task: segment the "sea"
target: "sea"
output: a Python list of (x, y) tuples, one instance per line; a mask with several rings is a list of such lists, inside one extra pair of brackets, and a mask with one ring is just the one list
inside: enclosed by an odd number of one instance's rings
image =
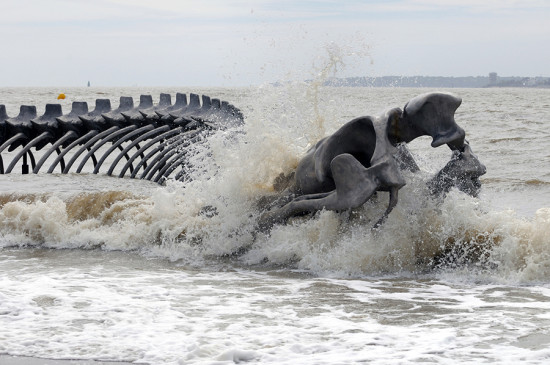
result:
[[(409, 88), (328, 87), (316, 82), (289, 82), (285, 84), (232, 88), (146, 87), (108, 88), (0, 88), (0, 104), (5, 104), (9, 115), (15, 117), (21, 104), (36, 105), (40, 116), (46, 103), (60, 102), (66, 114), (72, 101), (87, 101), (92, 109), (95, 98), (109, 98), (115, 108), (120, 96), (151, 94), (157, 102), (160, 93), (193, 92), (229, 101), (243, 112), (246, 121), (237, 133), (222, 130), (197, 147), (190, 156), (194, 168), (186, 182), (168, 181), (163, 185), (144, 180), (110, 177), (102, 173), (0, 174), (0, 355), (87, 361), (114, 361), (141, 364), (463, 364), (550, 364), (550, 89), (510, 88), (443, 89)], [(390, 108), (403, 107), (410, 98), (431, 91), (448, 91), (464, 100), (454, 116), (478, 158), (488, 168), (478, 198), (453, 190), (440, 199), (429, 196), (425, 183), (449, 161), (452, 152), (445, 146), (431, 148), (429, 137), (420, 137), (408, 145), (421, 171), (404, 175), (407, 183), (400, 191), (398, 204), (380, 228), (372, 228), (387, 206), (388, 193), (380, 192), (360, 208), (343, 212), (324, 211), (294, 219), (267, 232), (257, 230), (261, 198), (274, 196), (273, 181), (281, 174), (290, 174), (309, 147), (356, 116), (379, 115)], [(61, 91), (67, 99), (55, 100)]]

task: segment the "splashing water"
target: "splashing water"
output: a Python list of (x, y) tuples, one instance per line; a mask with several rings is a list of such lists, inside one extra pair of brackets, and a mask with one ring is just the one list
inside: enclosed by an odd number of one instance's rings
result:
[(325, 47), (329, 58), (321, 66), (311, 83), (311, 87), (308, 90), (308, 95), (313, 105), (314, 118), (313, 129), (318, 133), (312, 136), (314, 140), (313, 143), (318, 140), (324, 137), (326, 133), (325, 126), (325, 119), (321, 114), (319, 108), (320, 101), (319, 98), (319, 90), (328, 79), (330, 76), (334, 76), (338, 73), (338, 66), (345, 67), (343, 59), (344, 56), (341, 47), (335, 43), (331, 43)]
[[(550, 249), (550, 183), (540, 164), (547, 157), (547, 141), (533, 137), (547, 131), (547, 109), (534, 107), (532, 99), (548, 106), (548, 91), (510, 90), (454, 90), (465, 100), (456, 121), (466, 129), (472, 147), (488, 170), (479, 199), (452, 190), (441, 202), (428, 197), (425, 182), (450, 159), (449, 150), (431, 148), (428, 140), (417, 139), (410, 146), (422, 172), (405, 176), (407, 184), (400, 192), (399, 203), (379, 230), (370, 228), (386, 208), (388, 197), (383, 191), (359, 209), (340, 213), (322, 211), (312, 216), (298, 217), (266, 234), (257, 233), (258, 199), (275, 194), (273, 182), (281, 173), (288, 174), (316, 137), (314, 105), (318, 107), (327, 134), (354, 117), (401, 105), (424, 90), (319, 87), (316, 101), (308, 96), (310, 83), (243, 89), (197, 90), (210, 95), (219, 95), (240, 107), (248, 119), (240, 133), (216, 133), (206, 144), (192, 145), (191, 180), (185, 183), (169, 182), (161, 187), (152, 182), (93, 175), (0, 175), (0, 322), (0, 362), (7, 358), (2, 354), (48, 358), (114, 360), (153, 364), (256, 363), (303, 364), (426, 362), (515, 362), (539, 364), (548, 360)], [(141, 93), (140, 89), (106, 90), (106, 97)], [(526, 128), (515, 128), (518, 116), (534, 121)], [(507, 105), (488, 119), (487, 105)]]
[[(465, 271), (479, 279), (513, 282), (545, 281), (550, 275), (550, 251), (546, 234), (550, 228), (550, 212), (544, 205), (531, 219), (519, 217), (513, 210), (494, 210), (484, 202), (453, 191), (441, 202), (430, 200), (425, 191), (425, 183), (434, 171), (433, 166), (420, 174), (407, 176), (408, 185), (402, 190), (398, 206), (379, 230), (371, 230), (373, 223), (381, 214), (387, 203), (387, 193), (382, 193), (359, 209), (348, 213), (320, 212), (312, 217), (296, 218), (288, 225), (275, 227), (269, 236), (256, 232), (256, 222), (260, 212), (255, 204), (262, 196), (274, 194), (273, 182), (278, 175), (291, 173), (319, 130), (333, 130), (346, 121), (347, 114), (361, 115), (362, 107), (353, 104), (366, 90), (322, 88), (319, 82), (311, 84), (293, 84), (286, 87), (265, 86), (261, 88), (232, 92), (236, 105), (243, 105), (247, 119), (242, 134), (235, 135), (233, 131), (221, 132), (209, 139), (207, 144), (193, 146), (191, 180), (184, 184), (169, 182), (165, 188), (149, 185), (127, 189), (127, 182), (117, 180), (119, 190), (100, 188), (95, 191), (87, 191), (89, 187), (113, 178), (89, 176), (37, 176), (27, 191), (2, 193), (0, 199), (0, 229), (2, 246), (33, 246), (56, 248), (101, 248), (107, 250), (130, 250), (199, 265), (210, 258), (219, 258), (247, 249), (247, 253), (234, 260), (237, 265), (283, 265), (325, 275), (352, 276), (439, 271)], [(367, 98), (376, 111), (387, 107), (390, 94), (397, 94), (405, 102), (410, 90), (386, 90), (380, 98), (378, 90)], [(79, 180), (80, 187), (68, 192), (40, 192), (44, 184), (70, 185)], [(324, 71), (341, 64), (340, 50), (336, 47)], [(301, 117), (312, 110), (322, 115), (322, 128), (317, 117)], [(337, 97), (349, 103), (339, 105), (329, 102)], [(419, 158), (419, 162), (431, 164), (436, 160)], [(483, 146), (483, 140), (477, 140), (473, 146)], [(547, 185), (537, 184), (534, 188), (545, 189)], [(316, 90), (314, 99), (310, 98), (312, 88)], [(439, 163), (443, 163), (449, 157), (444, 155)]]

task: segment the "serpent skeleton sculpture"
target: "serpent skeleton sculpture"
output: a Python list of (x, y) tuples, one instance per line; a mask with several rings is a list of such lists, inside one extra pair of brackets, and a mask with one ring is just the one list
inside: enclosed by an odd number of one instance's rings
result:
[[(36, 106), (21, 105), (19, 115), (11, 118), (7, 115), (5, 106), (0, 104), (0, 174), (7, 174), (12, 172), (22, 158), (22, 174), (29, 173), (28, 157), (31, 161), (32, 172), (37, 173), (49, 166), (46, 172), (51, 173), (59, 166), (61, 172), (66, 174), (76, 165), (75, 173), (80, 173), (91, 158), (93, 165), (93, 173), (97, 174), (110, 154), (116, 156), (107, 169), (107, 175), (112, 175), (123, 156), (127, 161), (117, 176), (124, 177), (128, 171), (130, 177), (150, 180), (161, 183), (173, 174), (176, 180), (185, 180), (185, 160), (188, 147), (193, 143), (198, 143), (214, 131), (244, 124), (243, 116), (240, 110), (227, 102), (203, 95), (202, 104), (199, 95), (191, 93), (188, 102), (186, 94), (177, 93), (175, 103), (171, 104), (171, 95), (162, 93), (158, 105), (153, 105), (152, 95), (141, 95), (139, 105), (134, 107), (133, 97), (120, 96), (120, 106), (112, 111), (110, 99), (97, 99), (95, 109), (89, 113), (87, 102), (73, 102), (71, 112), (63, 116), (60, 104), (46, 104), (44, 115), (37, 117)], [(2, 156), (6, 149), (10, 152), (19, 150), (5, 168)], [(37, 162), (33, 155), (50, 144)], [(110, 147), (105, 151), (99, 149), (110, 143)], [(96, 158), (95, 153), (102, 153), (100, 159)], [(54, 151), (58, 153), (56, 158), (51, 157)], [(135, 150), (133, 155), (129, 156), (130, 150)]]
[[(486, 173), (486, 168), (473, 153), (465, 137), (465, 131), (455, 123), (454, 114), (463, 100), (451, 94), (434, 92), (421, 95), (410, 100), (403, 109), (395, 108), (378, 117), (364, 116), (348, 122), (333, 134), (318, 141), (300, 161), (295, 172), (283, 183), (286, 187), (276, 196), (262, 201), (262, 214), (258, 223), (258, 230), (269, 231), (273, 225), (284, 223), (291, 217), (324, 209), (339, 211), (356, 208), (362, 205), (378, 191), (389, 191), (389, 206), (375, 226), (381, 225), (398, 202), (398, 190), (406, 184), (401, 170), (419, 171), (418, 166), (405, 145), (417, 137), (426, 135), (433, 137), (432, 148), (446, 144), (452, 150), (452, 159), (427, 183), (430, 192), (435, 195), (445, 194), (453, 187), (475, 197), (481, 186), (479, 177)], [(97, 99), (95, 109), (89, 113), (86, 102), (74, 102), (71, 113), (62, 116), (60, 104), (47, 104), (44, 115), (37, 117), (35, 106), (21, 106), (18, 117), (8, 118), (4, 105), (0, 105), (0, 173), (11, 173), (19, 160), (23, 159), (22, 173), (28, 173), (27, 155), (31, 158), (32, 172), (37, 174), (54, 151), (58, 153), (46, 172), (52, 173), (59, 164), (61, 173), (68, 173), (80, 157), (76, 172), (80, 173), (90, 157), (94, 167), (93, 173), (97, 174), (108, 156), (118, 148), (119, 152), (107, 171), (110, 176), (123, 156), (128, 160), (117, 176), (122, 177), (130, 170), (130, 176), (162, 183), (179, 168), (173, 179), (186, 180), (186, 155), (191, 144), (201, 142), (216, 130), (242, 125), (245, 121), (240, 110), (228, 103), (202, 95), (202, 106), (198, 94), (190, 94), (189, 103), (185, 94), (178, 93), (172, 106), (170, 94), (161, 94), (159, 104), (154, 106), (150, 95), (141, 95), (139, 106), (135, 107), (131, 97), (121, 97), (119, 107), (112, 111), (109, 99)], [(4, 150), (13, 151), (20, 148), (5, 170), (2, 158)], [(110, 141), (111, 145), (98, 161), (94, 154)], [(36, 163), (32, 151), (36, 152), (51, 144)], [(67, 163), (65, 159), (71, 150), (73, 155)], [(137, 151), (130, 157), (128, 153), (133, 149)], [(139, 142), (147, 142), (141, 148)]]
[(432, 147), (438, 147), (446, 143), (452, 151), (452, 159), (428, 183), (428, 187), (432, 194), (444, 194), (454, 187), (472, 196), (477, 196), (481, 186), (479, 177), (486, 173), (486, 168), (473, 153), (465, 137), (465, 131), (455, 123), (454, 114), (463, 100), (453, 95), (446, 93), (427, 93), (411, 99), (403, 109), (395, 108), (378, 117), (365, 116), (357, 118), (345, 124), (333, 134), (317, 142), (300, 161), (294, 174), (287, 183), (288, 187), (267, 209), (260, 219), (259, 228), (265, 231), (269, 230), (274, 224), (283, 223), (289, 218), (296, 215), (318, 211), (323, 209), (341, 211), (356, 208), (362, 205), (378, 191), (389, 191), (389, 201), (388, 208), (374, 227), (381, 225), (397, 203), (399, 190), (406, 183), (401, 171), (405, 169), (414, 172), (420, 170), (405, 144), (424, 134), (433, 138)]

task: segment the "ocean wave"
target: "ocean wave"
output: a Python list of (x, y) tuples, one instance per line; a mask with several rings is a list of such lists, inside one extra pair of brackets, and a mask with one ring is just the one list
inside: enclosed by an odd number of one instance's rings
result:
[(531, 186), (550, 186), (550, 181), (541, 180), (536, 178), (532, 179), (509, 178), (495, 177), (482, 177), (481, 180), (483, 184), (489, 184), (506, 186), (507, 185), (512, 186), (518, 188), (523, 188)]
[[(125, 180), (117, 180), (116, 188), (91, 191), (84, 183), (77, 193), (71, 191), (60, 194), (48, 188), (49, 193), (0, 194), (0, 245), (57, 248), (75, 248), (132, 251), (196, 265), (224, 257), (239, 265), (272, 265), (304, 270), (319, 275), (355, 277), (404, 273), (421, 274), (465, 271), (466, 276), (504, 282), (547, 282), (550, 278), (550, 208), (542, 207), (530, 219), (519, 217), (514, 210), (491, 209), (485, 202), (452, 190), (442, 202), (429, 198), (425, 190), (427, 175), (407, 176), (408, 183), (400, 192), (399, 203), (383, 226), (375, 230), (371, 229), (388, 205), (387, 193), (381, 193), (359, 209), (342, 213), (323, 211), (311, 216), (296, 218), (284, 225), (274, 227), (268, 235), (257, 231), (256, 222), (261, 213), (256, 204), (261, 197), (274, 194), (273, 182), (279, 174), (292, 171), (303, 154), (319, 138), (336, 129), (343, 121), (331, 103), (318, 100), (315, 93), (304, 93), (304, 85), (290, 85), (286, 88), (251, 91), (254, 105), (266, 105), (248, 110), (242, 138), (230, 141), (222, 132), (214, 135), (193, 154), (191, 179), (184, 184), (173, 182), (164, 187), (148, 187), (136, 193), (133, 188), (124, 188)], [(504, 180), (494, 176), (481, 179), (484, 184), (502, 187), (510, 183), (520, 186), (547, 186), (547, 182), (538, 179), (522, 180)], [(102, 186), (109, 185), (110, 177), (98, 177)], [(50, 183), (57, 183), (57, 176), (52, 174)], [(381, 105), (386, 106), (390, 101), (380, 99)], [(49, 176), (32, 177), (48, 181)]]
[(254, 205), (254, 199), (234, 199), (212, 195), (210, 200), (199, 194), (192, 196), (160, 187), (148, 197), (137, 196), (125, 191), (82, 193), (63, 199), (57, 196), (43, 197), (27, 196), (4, 202), (0, 208), (0, 230), (2, 246), (26, 246), (54, 248), (76, 248), (132, 251), (193, 263), (217, 257), (226, 257), (240, 251), (234, 263), (249, 265), (274, 265), (307, 270), (320, 275), (349, 276), (433, 272), (468, 268), (469, 273), (501, 281), (525, 282), (550, 280), (550, 241), (547, 236), (550, 226), (550, 208), (540, 208), (533, 219), (518, 218), (514, 211), (486, 211), (482, 202), (454, 190), (440, 203), (422, 194), (423, 184), (420, 180), (405, 186), (398, 205), (380, 229), (372, 229), (373, 224), (385, 209), (387, 194), (382, 193), (359, 209), (343, 213), (323, 211), (312, 216), (296, 218), (286, 225), (276, 226), (268, 235), (255, 231), (255, 221), (259, 214)]
[(502, 138), (496, 138), (488, 139), (487, 142), (492, 144), (496, 143), (507, 142), (517, 142), (522, 141), (527, 139), (523, 137), (504, 137)]
[(530, 180), (526, 180), (525, 183), (527, 185), (532, 185), (537, 186), (541, 185), (548, 186), (546, 185), (550, 186), (550, 181), (545, 181), (537, 179), (528, 179)]

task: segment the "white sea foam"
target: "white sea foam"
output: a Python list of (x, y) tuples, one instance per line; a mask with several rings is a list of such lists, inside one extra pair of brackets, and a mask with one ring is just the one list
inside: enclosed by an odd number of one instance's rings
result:
[(490, 285), (465, 286), (429, 280), (383, 278), (352, 280), (314, 278), (291, 272), (259, 272), (236, 270), (195, 270), (126, 254), (91, 251), (83, 256), (77, 251), (3, 250), (0, 257), (0, 264), (4, 274), (0, 280), (0, 323), (4, 329), (0, 334), (0, 352), (54, 358), (121, 360), (163, 364), (237, 363), (241, 362), (290, 364), (295, 363), (322, 364), (349, 363), (364, 361), (376, 363), (425, 361), (444, 362), (475, 362), (480, 356), (493, 361), (520, 361), (524, 363), (536, 363), (550, 356), (547, 346), (550, 337), (539, 329), (549, 324), (548, 307), (550, 291), (543, 288), (536, 290)]
[[(421, 140), (411, 146), (423, 172), (406, 176), (407, 184), (400, 192), (398, 205), (378, 231), (371, 228), (387, 206), (388, 193), (382, 193), (359, 209), (342, 213), (324, 211), (277, 226), (267, 235), (255, 231), (258, 198), (272, 193), (273, 178), (292, 170), (308, 146), (315, 142), (317, 122), (321, 121), (326, 134), (353, 117), (400, 105), (423, 90), (319, 89), (318, 115), (312, 111), (308, 85), (295, 83), (287, 87), (224, 91), (225, 98), (244, 109), (247, 119), (243, 135), (218, 134), (195, 152), (193, 180), (185, 184), (171, 182), (162, 187), (147, 182), (90, 175), (3, 175), (0, 184), (0, 353), (52, 358), (125, 360), (158, 364), (250, 363), (305, 364), (437, 362), (441, 363), (516, 362), (536, 364), (549, 360), (550, 292), (547, 285), (550, 274), (550, 202), (544, 173), (538, 171), (536, 160), (544, 161), (546, 145), (529, 146), (529, 159), (506, 140), (486, 143), (494, 135), (520, 133), (513, 126), (514, 119), (527, 108), (514, 104), (512, 93), (497, 90), (457, 91), (465, 100), (456, 121), (466, 129), (473, 149), (488, 168), (480, 198), (473, 198), (453, 190), (441, 202), (426, 197), (425, 182), (450, 156), (449, 150), (433, 149)], [(510, 110), (491, 116), (513, 128), (508, 132), (471, 104), (484, 98), (505, 99)], [(114, 90), (114, 98), (125, 94), (124, 90)]]
[(290, 166), (267, 139), (256, 145), (248, 141), (259, 137), (248, 132), (244, 139), (230, 146), (221, 136), (212, 139), (212, 154), (195, 162), (196, 172), (193, 181), (184, 184), (172, 183), (167, 187), (152, 187), (148, 195), (116, 190), (85, 192), (64, 196), (54, 194), (32, 195), (9, 195), (0, 209), (0, 227), (2, 246), (21, 245), (54, 248), (100, 248), (108, 250), (135, 250), (186, 262), (231, 254), (244, 247), (249, 251), (238, 260), (248, 264), (270, 263), (277, 265), (286, 265), (325, 274), (361, 276), (379, 273), (422, 272), (438, 266), (442, 268), (464, 266), (477, 274), (517, 282), (546, 281), (550, 274), (550, 250), (546, 233), (550, 228), (550, 209), (540, 208), (533, 219), (518, 218), (512, 211), (487, 210), (479, 199), (469, 197), (454, 190), (441, 202), (428, 198), (424, 186), (428, 173), (408, 176), (409, 184), (402, 190), (398, 206), (381, 228), (373, 231), (372, 226), (385, 209), (388, 194), (382, 193), (363, 207), (352, 212), (338, 213), (323, 211), (312, 217), (293, 219), (290, 224), (276, 227), (267, 235), (256, 232), (256, 220), (260, 212), (255, 206), (256, 199), (265, 194), (272, 194), (270, 184), (278, 173), (289, 170)]
[[(550, 227), (549, 209), (542, 206), (530, 220), (519, 216), (512, 211), (493, 208), (482, 199), (472, 198), (454, 190), (441, 202), (427, 197), (424, 184), (431, 174), (448, 158), (445, 154), (423, 159), (423, 153), (430, 150), (424, 146), (413, 150), (425, 172), (407, 176), (408, 185), (401, 190), (399, 204), (382, 227), (376, 231), (371, 228), (387, 205), (387, 193), (382, 193), (359, 209), (347, 213), (321, 212), (312, 217), (295, 219), (288, 225), (275, 227), (267, 236), (256, 231), (256, 221), (260, 213), (256, 205), (257, 198), (273, 193), (272, 183), (279, 174), (292, 171), (301, 155), (316, 141), (321, 118), (328, 133), (340, 125), (339, 109), (321, 99), (311, 99), (309, 85), (294, 83), (284, 88), (266, 87), (253, 91), (254, 104), (249, 105), (243, 133), (221, 132), (211, 137), (206, 144), (192, 146), (192, 180), (184, 184), (172, 182), (166, 187), (155, 187), (147, 183), (145, 188), (127, 189), (117, 178), (113, 189), (93, 186), (110, 178), (99, 179), (92, 175), (70, 176), (71, 185), (81, 180), (73, 191), (57, 192), (51, 188), (41, 189), (49, 183), (57, 185), (64, 177), (56, 175), (42, 175), (33, 179), (42, 192), (34, 192), (31, 187), (25, 192), (3, 194), (0, 209), (1, 245), (23, 245), (53, 248), (102, 248), (108, 250), (133, 250), (187, 262), (231, 254), (245, 247), (249, 251), (239, 260), (247, 264), (271, 263), (277, 265), (286, 265), (325, 274), (361, 276), (379, 273), (421, 272), (435, 268), (465, 267), (479, 275), (517, 282), (546, 281), (550, 274), (550, 245), (546, 234)], [(312, 114), (311, 102), (318, 106)]]

